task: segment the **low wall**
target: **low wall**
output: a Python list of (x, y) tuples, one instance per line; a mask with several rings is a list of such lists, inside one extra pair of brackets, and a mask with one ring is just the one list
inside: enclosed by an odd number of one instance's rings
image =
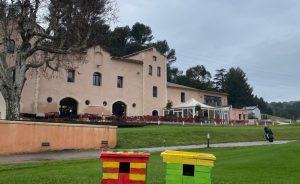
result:
[[(117, 127), (113, 126), (78, 125), (54, 123), (21, 122), (15, 121), (6, 121), (2, 120), (4, 121), (0, 121), (0, 154), (22, 153), (31, 152), (52, 151), (56, 150), (77, 149), (99, 149), (103, 140), (108, 140), (108, 146), (111, 148), (115, 147), (117, 142)], [(44, 144), (42, 147), (42, 143)]]

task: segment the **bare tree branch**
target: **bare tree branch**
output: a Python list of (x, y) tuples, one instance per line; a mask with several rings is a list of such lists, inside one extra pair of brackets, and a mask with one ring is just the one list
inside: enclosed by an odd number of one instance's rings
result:
[(47, 67), (51, 61), (54, 61), (57, 57), (56, 55), (52, 55), (50, 58), (48, 53), (47, 52), (41, 60), (41, 58), (37, 58), (37, 56), (34, 56), (32, 60), (32, 62), (27, 64), (27, 68), (38, 68), (46, 64)]
[[(66, 1), (58, 0), (0, 0), (0, 52), (1, 56), (0, 61), (0, 91), (5, 97), (8, 108), (8, 119), (18, 119), (20, 110), (20, 101), (21, 95), (26, 79), (26, 72), (31, 68), (38, 68), (43, 67), (51, 69), (53, 71), (58, 71), (60, 67), (71, 65), (76, 65), (72, 62), (77, 60), (73, 58), (70, 60), (61, 60), (56, 57), (59, 55), (81, 55), (87, 49), (89, 40), (95, 25), (105, 25), (110, 15), (114, 13), (111, 4), (113, 0), (70, 0)], [(45, 16), (40, 14), (40, 10), (43, 11), (43, 4), (47, 8)], [(38, 21), (43, 21), (40, 26)], [(13, 46), (13, 49), (7, 49)]]
[(56, 66), (53, 67), (50, 63), (50, 61), (46, 61), (46, 66), (52, 70), (53, 71), (59, 71), (59, 65), (57, 62)]
[(34, 31), (33, 34), (33, 36), (37, 36), (42, 38), (45, 39), (50, 39), (51, 40), (58, 39), (58, 37), (51, 36), (51, 35), (46, 33), (40, 32), (38, 32)]
[(53, 48), (44, 46), (37, 46), (36, 49), (36, 51), (43, 51), (55, 54), (67, 54), (71, 51), (67, 51), (62, 49), (57, 48)]

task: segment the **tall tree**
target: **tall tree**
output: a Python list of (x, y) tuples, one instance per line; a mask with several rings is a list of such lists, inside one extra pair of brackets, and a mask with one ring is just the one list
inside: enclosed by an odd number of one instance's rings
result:
[(138, 22), (132, 26), (131, 32), (132, 40), (132, 41), (137, 43), (141, 45), (148, 43), (153, 40), (153, 38), (152, 31), (150, 27)]
[(216, 70), (216, 73), (214, 77), (214, 81), (215, 89), (216, 89), (221, 92), (224, 92), (224, 87), (225, 77), (227, 72), (226, 69), (222, 68), (223, 69)]
[(108, 37), (108, 44), (104, 46), (109, 50), (112, 55), (117, 56), (122, 56), (130, 54), (147, 48), (153, 45), (152, 44), (151, 42), (153, 39), (152, 31), (150, 27), (138, 22), (131, 27), (127, 26), (121, 27), (117, 27), (112, 31), (110, 33)]
[(197, 65), (197, 66), (189, 68), (186, 72), (186, 77), (193, 80), (197, 80), (202, 82), (206, 82), (210, 80), (211, 78), (211, 73), (207, 70), (206, 69), (203, 65)]
[(178, 83), (179, 78), (182, 76), (183, 76), (183, 71), (180, 70), (176, 67), (174, 67), (168, 64), (167, 67), (167, 81), (169, 82)]
[(254, 105), (257, 105), (259, 109), (260, 109), (262, 113), (272, 115), (273, 113), (272, 109), (271, 108), (267, 102), (261, 97), (259, 97), (255, 95), (254, 98)]
[[(112, 55), (117, 56), (122, 56), (127, 54), (126, 49), (127, 46), (130, 41), (131, 35), (131, 30), (129, 26), (126, 26), (122, 27), (116, 27), (113, 31), (109, 33), (108, 41), (108, 45), (104, 46), (109, 50)], [(100, 44), (99, 42), (98, 44)]]
[(167, 57), (169, 67), (171, 67), (171, 65), (175, 62), (177, 58), (176, 59), (176, 54), (175, 49), (170, 49), (170, 48), (166, 40), (162, 40), (164, 41), (158, 41), (155, 43), (150, 45), (150, 46), (154, 46), (158, 51)]
[(132, 27), (130, 31), (130, 40), (126, 47), (126, 54), (130, 54), (145, 49), (149, 47), (149, 45), (153, 39), (152, 31), (150, 27), (141, 23), (137, 22)]
[[(7, 119), (19, 119), (20, 111), (20, 101), (21, 95), (26, 79), (26, 72), (31, 68), (47, 67), (53, 70), (57, 70), (63, 65), (63, 61), (58, 59), (58, 55), (63, 54), (79, 53), (88, 47), (88, 41), (92, 33), (94, 26), (104, 25), (109, 18), (114, 18), (114, 10), (112, 0), (67, 0), (63, 1), (59, 0), (0, 0), (0, 80), (0, 91), (5, 100), (7, 108)], [(49, 12), (45, 15), (42, 13)]]
[(168, 61), (167, 66), (167, 81), (171, 82), (175, 82), (178, 77), (182, 75), (183, 72), (178, 69), (177, 67), (171, 65), (175, 62), (176, 62), (176, 54), (175, 49), (170, 49), (170, 48), (166, 40), (162, 40), (164, 41), (158, 41), (155, 43), (150, 45), (153, 46), (162, 54), (165, 55)]
[(110, 30), (110, 26), (106, 24), (98, 23), (100, 24), (96, 24), (92, 30), (91, 35), (88, 41), (88, 46), (90, 46), (90, 47), (99, 45), (104, 46), (108, 45), (110, 40), (110, 35), (111, 31)]
[(194, 88), (208, 90), (212, 90), (213, 88), (213, 84), (211, 80), (211, 76), (210, 72), (206, 70), (206, 68), (202, 65), (197, 65), (197, 66), (189, 68), (186, 72), (186, 75), (180, 75), (175, 78), (176, 80), (174, 81), (175, 83), (187, 86)]
[(253, 105), (253, 93), (252, 95), (253, 90), (247, 82), (246, 74), (244, 73), (242, 69), (238, 68), (230, 68), (227, 74), (226, 75), (224, 83), (224, 90), (229, 94), (228, 99), (229, 104), (230, 104), (235, 108), (241, 108), (246, 106)]

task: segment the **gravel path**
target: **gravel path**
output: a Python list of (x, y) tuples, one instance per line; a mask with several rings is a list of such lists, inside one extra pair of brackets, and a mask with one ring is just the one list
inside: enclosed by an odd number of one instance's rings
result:
[[(98, 158), (101, 151), (97, 150), (93, 150), (79, 151), (73, 150), (71, 151), (62, 151), (54, 152), (36, 153), (27, 154), (11, 155), (0, 155), (0, 164), (18, 163), (33, 162), (39, 161), (62, 160), (66, 160), (87, 159)], [(226, 143), (210, 144), (210, 147), (245, 147), (252, 146), (282, 144), (286, 144), (294, 141), (292, 140), (288, 140), (290, 141), (275, 141), (272, 143), (266, 142), (268, 141), (246, 142)], [(150, 152), (160, 152), (166, 150), (182, 150), (187, 149), (204, 148), (208, 146), (206, 144), (202, 144), (200, 145), (189, 145), (181, 146), (159, 147), (150, 148), (130, 149), (133, 150), (142, 150)]]

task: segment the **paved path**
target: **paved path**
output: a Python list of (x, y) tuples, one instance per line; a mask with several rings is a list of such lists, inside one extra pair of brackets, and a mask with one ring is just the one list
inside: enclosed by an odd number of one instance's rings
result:
[[(209, 146), (215, 148), (220, 147), (242, 147), (255, 146), (266, 145), (270, 145), (277, 144), (275, 145), (282, 144), (286, 144), (290, 142), (293, 142), (293, 140), (289, 140), (287, 141), (275, 141), (272, 143), (270, 143), (266, 141), (247, 142), (226, 143), (209, 144), (211, 145)], [(161, 147), (148, 148), (134, 149), (131, 150), (145, 150), (149, 152), (160, 152), (166, 150), (182, 150), (189, 149), (206, 148), (207, 146), (207, 144), (201, 144), (199, 145), (191, 145), (179, 146)]]
[[(85, 159), (98, 158), (101, 151), (97, 150), (88, 150), (86, 151), (63, 151), (55, 152), (35, 153), (31, 154), (9, 155), (0, 155), (0, 164), (15, 163), (34, 162), (39, 161), (62, 160), (68, 160)], [(286, 144), (293, 141), (294, 140), (290, 140), (288, 141), (275, 141), (272, 143), (270, 143), (266, 141), (248, 142), (226, 143), (211, 144), (210, 147), (243, 147), (252, 146), (282, 144)], [(166, 150), (180, 150), (189, 149), (204, 148), (208, 146), (206, 144), (202, 144), (200, 145), (191, 145), (181, 146), (159, 147), (150, 148), (130, 149), (133, 150), (142, 150), (150, 152), (160, 152)]]

